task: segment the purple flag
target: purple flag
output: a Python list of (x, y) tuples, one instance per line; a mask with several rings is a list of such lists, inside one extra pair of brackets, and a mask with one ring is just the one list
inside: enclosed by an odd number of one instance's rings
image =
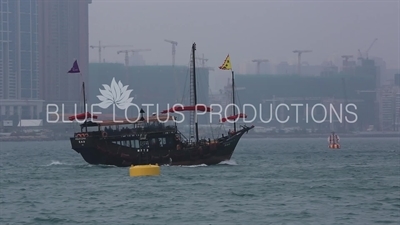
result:
[(78, 65), (77, 60), (75, 60), (72, 67), (68, 72), (69, 73), (80, 73), (80, 70)]

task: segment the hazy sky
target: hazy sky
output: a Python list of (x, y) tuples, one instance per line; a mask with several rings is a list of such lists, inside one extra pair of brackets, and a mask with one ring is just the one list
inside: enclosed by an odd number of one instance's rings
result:
[[(148, 64), (172, 64), (171, 44), (164, 42), (164, 38), (178, 41), (175, 64), (188, 65), (191, 43), (196, 42), (198, 55), (204, 54), (209, 60), (208, 65), (216, 67), (222, 63), (226, 55), (230, 53), (234, 69), (240, 63), (248, 62), (257, 58), (264, 58), (274, 62), (287, 61), (296, 62), (297, 57), (292, 51), (297, 49), (302, 50), (306, 49), (314, 51), (303, 55), (303, 60), (313, 64), (320, 64), (325, 60), (347, 54), (351, 54), (358, 58), (358, 48), (364, 53), (375, 38), (379, 38), (369, 52), (369, 56), (375, 56), (382, 57), (386, 62), (388, 68), (399, 68), (400, 50), (400, 1), (386, 1), (382, 0), (370, 1), (260, 1), (208, 1), (202, 0), (170, 1), (104, 0), (93, 0), (89, 7), (90, 45), (97, 45), (100, 39), (103, 45), (134, 45), (133, 49), (151, 48), (150, 52), (141, 53)], [(105, 48), (102, 55), (108, 62), (124, 62), (124, 55), (117, 55), (117, 51), (125, 48)], [(98, 61), (98, 51), (90, 48), (90, 61)]]

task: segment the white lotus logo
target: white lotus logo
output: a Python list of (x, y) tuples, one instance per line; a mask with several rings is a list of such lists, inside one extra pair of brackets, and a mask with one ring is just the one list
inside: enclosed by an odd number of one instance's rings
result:
[(129, 85), (123, 86), (123, 85), (120, 80), (117, 84), (114, 77), (113, 79), (110, 86), (103, 84), (104, 90), (100, 89), (99, 90), (102, 95), (97, 95), (97, 97), (101, 102), (98, 106), (104, 109), (108, 108), (109, 106), (113, 104), (117, 106), (120, 109), (124, 110), (128, 108), (132, 103), (133, 97), (130, 97), (130, 92), (131, 94), (132, 90), (127, 90), (128, 86)]

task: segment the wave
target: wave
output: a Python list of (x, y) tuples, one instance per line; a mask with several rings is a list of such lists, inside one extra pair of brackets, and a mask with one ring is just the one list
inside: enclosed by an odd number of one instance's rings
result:
[[(231, 160), (233, 159), (229, 160), (223, 161), (217, 164), (218, 165), (230, 165), (234, 166), (238, 165), (235, 160)], [(204, 164), (199, 164), (197, 165), (175, 165), (173, 166), (182, 167), (190, 168), (205, 167), (209, 165)], [(167, 164), (165, 165), (162, 166), (171, 166)]]
[(184, 165), (180, 167), (186, 167), (190, 168), (201, 167), (208, 166), (205, 164), (200, 164), (198, 165), (190, 165), (188, 166)]
[(41, 166), (88, 166), (88, 164), (73, 164), (69, 163), (61, 162), (57, 160), (51, 160), (51, 163), (43, 165)]
[(236, 165), (234, 166), (238, 165), (236, 161), (232, 159), (224, 161), (223, 161), (218, 164), (219, 165)]
[(73, 164), (64, 163), (57, 160), (52, 160), (51, 163), (44, 165), (42, 166), (47, 166), (62, 165), (71, 165)]

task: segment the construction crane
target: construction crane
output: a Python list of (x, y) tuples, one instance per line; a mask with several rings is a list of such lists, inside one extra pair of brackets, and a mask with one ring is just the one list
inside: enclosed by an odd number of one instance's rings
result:
[(196, 57), (196, 60), (200, 62), (203, 68), (205, 68), (209, 70), (210, 71), (214, 71), (214, 68), (210, 67), (206, 67), (205, 63), (209, 60), (206, 58), (204, 58), (204, 54), (203, 53), (202, 57)]
[(207, 58), (204, 58), (204, 54), (202, 54), (202, 57), (196, 57), (196, 59), (200, 61), (203, 68), (204, 66), (205, 68), (205, 62), (209, 61), (208, 60)]
[(175, 55), (176, 49), (175, 49), (178, 43), (175, 41), (165, 39), (164, 41), (169, 42), (167, 43), (171, 43), (172, 47), (172, 66), (175, 66)]
[(345, 60), (345, 62), (348, 62), (348, 59), (353, 57), (353, 55), (342, 55), (342, 58), (346, 59)]
[(133, 55), (135, 52), (150, 51), (152, 50), (150, 49), (136, 49), (134, 50), (121, 50), (117, 52), (118, 53), (116, 54), (125, 53), (125, 66), (129, 66), (129, 57), (128, 53), (131, 52), (132, 52)]
[(264, 62), (268, 62), (268, 60), (266, 59), (254, 59), (256, 60), (252, 60), (252, 62), (256, 62), (257, 64), (257, 74), (260, 74), (260, 64)]
[(343, 69), (346, 68), (350, 67), (349, 66), (349, 63), (348, 62), (349, 58), (351, 58), (354, 56), (352, 55), (342, 55), (342, 58), (344, 58), (343, 65)]
[(172, 46), (172, 62), (173, 72), (173, 76), (175, 81), (176, 91), (176, 100), (178, 104), (179, 102), (179, 97), (178, 97), (180, 92), (178, 79), (175, 73), (175, 60), (176, 46), (179, 44), (175, 41), (164, 39), (164, 41), (170, 43)]
[[(375, 38), (372, 43), (371, 43), (369, 47), (365, 53), (366, 59), (368, 59), (368, 53), (369, 51), (377, 40), (379, 39)], [(363, 56), (359, 48), (358, 50), (359, 54), (359, 58), (357, 59), (363, 59)]]
[(375, 38), (367, 50), (365, 54), (366, 54), (366, 58), (368, 59), (368, 53), (369, 51), (377, 40), (379, 39)]
[(301, 57), (302, 53), (313, 52), (310, 50), (294, 50), (293, 53), (297, 53), (298, 55), (298, 73), (300, 76), (301, 72)]
[(98, 48), (99, 50), (98, 49), (99, 53), (99, 62), (100, 64), (102, 60), (101, 59), (101, 53), (102, 49), (103, 49), (107, 47), (133, 47), (130, 45), (101, 45), (101, 41), (99, 41), (99, 45), (97, 46), (91, 45), (90, 48), (95, 49), (93, 48)]

